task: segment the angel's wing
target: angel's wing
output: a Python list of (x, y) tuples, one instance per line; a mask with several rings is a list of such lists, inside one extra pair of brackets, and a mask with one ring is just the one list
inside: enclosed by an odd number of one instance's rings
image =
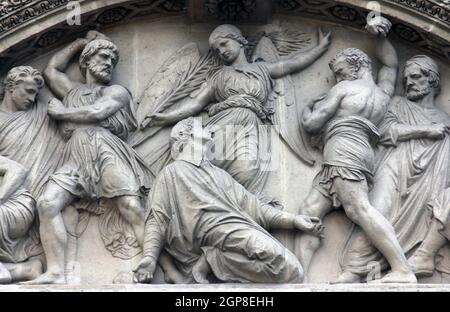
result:
[(152, 171), (156, 175), (171, 159), (170, 154), (169, 141), (170, 129), (165, 129), (161, 132), (162, 127), (146, 127), (153, 114), (163, 112), (173, 107), (181, 99), (188, 96), (193, 92), (199, 89), (205, 81), (212, 70), (216, 69), (217, 59), (210, 53), (202, 56), (196, 44), (189, 43), (171, 55), (155, 73), (137, 102), (136, 117), (138, 126), (138, 130), (130, 135), (127, 141), (146, 161)]
[(201, 55), (197, 45), (193, 43), (189, 43), (173, 54), (168, 58), (153, 76), (151, 80), (147, 85), (142, 95), (137, 102), (136, 116), (139, 129), (129, 138), (128, 143), (135, 147), (144, 142), (149, 138), (156, 134), (161, 128), (157, 127), (150, 128), (146, 127), (150, 121), (153, 114), (163, 112), (172, 107), (176, 102), (185, 97), (200, 87), (215, 64), (216, 60), (212, 54)]
[[(277, 130), (282, 138), (300, 159), (310, 165), (314, 165), (315, 161), (311, 154), (312, 150), (308, 142), (308, 137), (301, 123), (301, 105), (296, 100), (296, 90), (291, 76), (286, 76), (275, 81), (275, 85), (273, 95), (270, 100), (273, 102), (270, 104), (274, 110), (273, 122)], [(263, 60), (267, 62), (276, 62), (280, 60), (280, 53), (275, 44), (271, 36), (263, 36), (255, 48), (253, 56), (253, 60)], [(287, 44), (283, 51), (289, 51), (294, 48)], [(282, 43), (288, 41), (279, 39), (280, 48)], [(294, 42), (292, 39), (290, 42)]]

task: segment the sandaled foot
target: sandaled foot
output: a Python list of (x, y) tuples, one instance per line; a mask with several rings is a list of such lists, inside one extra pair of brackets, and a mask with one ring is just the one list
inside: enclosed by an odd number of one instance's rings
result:
[(331, 284), (335, 284), (354, 283), (360, 283), (361, 281), (361, 279), (359, 275), (353, 273), (348, 271), (343, 271), (345, 272), (341, 273), (337, 279), (337, 280), (331, 282)]
[(210, 282), (207, 277), (208, 275), (211, 271), (211, 269), (207, 261), (205, 256), (202, 256), (193, 267), (192, 270), (192, 274), (196, 282), (202, 284), (209, 284)]
[(413, 284), (417, 283), (417, 279), (413, 272), (393, 272), (386, 274), (384, 277), (379, 280), (379, 282), (384, 283), (408, 283)]
[(424, 254), (426, 253), (416, 252), (408, 261), (413, 271), (417, 277), (429, 277), (433, 275), (435, 269), (434, 258), (434, 257)]
[(12, 277), (10, 273), (6, 267), (2, 264), (0, 262), (0, 284), (10, 284), (12, 281)]
[(19, 283), (22, 285), (31, 285), (52, 284), (66, 284), (66, 282), (64, 274), (55, 274), (46, 272), (35, 279), (34, 279), (30, 281), (24, 282)]

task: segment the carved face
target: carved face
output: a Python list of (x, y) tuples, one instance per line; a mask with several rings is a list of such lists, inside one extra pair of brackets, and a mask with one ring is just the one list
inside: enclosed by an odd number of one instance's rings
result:
[(115, 55), (111, 50), (107, 49), (101, 49), (89, 59), (88, 64), (88, 69), (92, 76), (101, 82), (106, 84), (110, 82), (112, 78), (112, 75), (114, 67), (114, 61)]
[(14, 87), (9, 90), (11, 97), (12, 102), (18, 111), (22, 111), (29, 110), (34, 104), (39, 91), (39, 87), (35, 80), (29, 77), (17, 83)]
[(235, 40), (228, 38), (217, 38), (212, 45), (213, 50), (216, 51), (216, 52), (225, 64), (229, 65), (231, 64), (238, 58), (241, 51), (241, 44)]
[(429, 78), (417, 64), (411, 64), (405, 68), (404, 75), (404, 86), (406, 93), (407, 98), (412, 101), (416, 101), (421, 99), (432, 92), (433, 88), (429, 80)]
[(338, 83), (342, 81), (349, 81), (358, 79), (358, 74), (357, 69), (353, 66), (352, 66), (346, 61), (345, 57), (339, 57), (335, 62), (332, 69), (335, 76), (336, 80)]

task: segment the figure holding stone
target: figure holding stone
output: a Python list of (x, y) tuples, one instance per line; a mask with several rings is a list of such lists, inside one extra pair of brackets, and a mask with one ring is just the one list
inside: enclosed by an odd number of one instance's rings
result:
[(212, 281), (229, 282), (288, 283), (300, 283), (303, 279), (303, 270), (297, 258), (286, 248), (265, 230), (274, 229), (299, 230), (320, 236), (323, 228), (318, 218), (294, 215), (260, 202), (257, 197), (248, 191), (225, 171), (213, 165), (204, 155), (212, 138), (208, 128), (203, 129), (200, 122), (191, 117), (179, 122), (171, 131), (171, 150), (174, 161), (163, 169), (157, 177), (148, 200), (144, 249), (144, 258), (135, 270), (135, 281), (143, 283), (151, 281), (160, 252), (164, 249), (173, 257), (179, 270), (185, 277), (185, 283), (208, 283)]
[[(48, 105), (48, 114), (54, 119), (60, 121), (60, 130), (66, 141), (64, 152), (64, 163), (50, 178), (37, 205), (40, 218), (40, 232), (47, 260), (47, 272), (29, 283), (64, 283), (64, 253), (67, 238), (61, 212), (68, 205), (78, 200), (89, 200), (99, 204), (100, 209), (118, 209), (121, 215), (133, 228), (137, 241), (141, 244), (143, 240), (144, 230), (142, 198), (149, 186), (149, 179), (152, 175), (135, 151), (124, 142), (130, 132), (136, 127), (132, 107), (132, 99), (128, 90), (118, 85), (109, 85), (114, 68), (118, 61), (118, 50), (115, 44), (99, 33), (91, 31), (86, 38), (78, 39), (52, 57), (44, 73), (50, 88), (59, 99), (53, 99)], [(81, 51), (80, 62), (81, 70), (86, 79), (85, 84), (74, 81), (64, 72), (70, 61)]]
[[(433, 59), (424, 55), (417, 55), (406, 61), (403, 72), (403, 84), (406, 95), (394, 97), (380, 127), (382, 135), (379, 144), (373, 188), (370, 195), (372, 204), (392, 223), (399, 242), (405, 254), (410, 254), (425, 238), (429, 225), (429, 205), (433, 203), (435, 215), (439, 216), (437, 207), (445, 207), (444, 202), (440, 206), (438, 200), (449, 186), (450, 140), (447, 129), (450, 125), (450, 116), (435, 106), (435, 98), (440, 92), (440, 79), (439, 68)], [(357, 282), (371, 271), (371, 264), (376, 263), (381, 270), (386, 270), (388, 265), (385, 259), (370, 242), (360, 228), (356, 227), (348, 241), (342, 255), (341, 265), (343, 272), (337, 281), (345, 283)], [(431, 232), (436, 232), (433, 225)]]
[[(306, 131), (312, 134), (317, 134), (322, 131), (324, 162), (322, 168), (314, 180), (312, 189), (299, 210), (304, 214), (322, 218), (334, 208), (342, 206), (347, 216), (362, 228), (377, 248), (383, 253), (390, 263), (392, 272), (383, 278), (381, 282), (415, 283), (417, 280), (411, 270), (398, 242), (393, 228), (383, 215), (371, 205), (368, 197), (374, 168), (374, 147), (380, 136), (377, 126), (383, 118), (390, 100), (394, 93), (398, 66), (396, 51), (385, 37), (389, 31), (391, 24), (386, 18), (378, 17), (368, 22), (367, 30), (377, 37), (376, 55), (383, 65), (378, 74), (378, 84), (373, 81), (371, 59), (359, 49), (346, 49), (336, 55), (330, 65), (338, 83), (325, 95), (308, 105), (304, 111), (303, 122)], [(300, 237), (299, 244), (302, 263), (307, 270), (312, 257), (320, 242), (317, 238), (305, 235)]]

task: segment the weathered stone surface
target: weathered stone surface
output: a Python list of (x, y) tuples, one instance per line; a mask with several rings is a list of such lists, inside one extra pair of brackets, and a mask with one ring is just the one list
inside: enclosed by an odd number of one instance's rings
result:
[[(170, 1), (85, 1), (81, 1), (81, 25), (67, 26), (65, 1), (4, 1), (0, 7), (0, 49), (2, 80), (15, 65), (29, 65), (44, 74), (46, 80), (34, 104), (20, 92), (25, 85), (41, 85), (27, 73), (3, 91), (1, 116), (6, 120), (0, 129), (0, 156), (17, 162), (30, 171), (27, 181), (16, 178), (32, 196), (31, 211), (41, 219), (29, 236), (38, 248), (25, 248), (25, 256), (10, 260), (0, 254), (0, 284), (33, 279), (43, 272), (48, 273), (33, 283), (68, 282), (69, 286), (51, 286), (53, 290), (158, 291), (172, 290), (215, 291), (243, 288), (235, 284), (204, 286), (131, 285), (136, 270), (135, 280), (160, 284), (167, 282), (207, 282), (216, 281), (290, 282), (305, 280), (307, 285), (276, 285), (277, 289), (303, 291), (424, 291), (447, 290), (450, 254), (448, 250), (447, 167), (448, 115), (450, 111), (449, 64), (450, 28), (446, 1), (381, 1), (382, 15), (390, 19), (364, 29), (368, 9), (365, 1), (275, 1), (261, 8), (261, 1)], [(191, 224), (218, 229), (223, 225), (190, 215), (155, 243), (162, 216), (212, 204), (217, 208), (225, 202), (219, 189), (233, 202), (240, 201), (239, 188), (246, 187), (246, 199), (258, 203), (234, 215), (268, 235), (264, 244), (250, 243), (246, 248), (254, 253), (229, 256), (227, 248), (203, 243), (211, 237), (201, 232), (180, 244), (169, 245), (183, 233), (191, 233)], [(248, 128), (244, 140), (213, 139), (216, 146), (246, 148), (253, 144), (260, 150), (243, 153), (252, 157), (242, 162), (213, 160), (213, 169), (205, 169), (195, 160), (170, 158), (170, 146), (201, 148), (170, 133), (174, 124), (188, 116), (200, 116), (208, 129), (218, 125), (274, 125), (272, 132), (252, 134)], [(374, 175), (374, 191), (365, 190), (354, 201), (345, 198), (356, 185), (351, 182), (337, 190), (331, 185), (330, 198), (337, 197), (336, 209), (315, 210), (318, 200), (308, 200), (308, 194), (327, 179), (322, 166), (338, 161), (367, 162), (375, 150), (376, 159), (358, 173), (339, 170), (338, 177), (363, 183)], [(325, 283), (381, 278), (391, 264), (411, 280), (406, 257), (419, 277), (419, 285), (409, 286), (395, 284), (331, 285)], [(322, 153), (316, 134), (330, 141), (333, 122), (345, 116), (353, 118), (338, 135), (347, 136), (346, 143), (336, 143)], [(261, 271), (269, 274), (265, 263), (273, 261), (282, 272), (268, 278), (253, 274), (246, 261), (254, 261), (254, 254), (260, 255)], [(363, 54), (352, 49), (351, 61), (337, 58), (328, 66), (339, 51), (356, 47), (370, 58), (373, 72), (361, 72)], [(302, 231), (325, 237), (313, 241), (312, 259), (306, 259)], [(177, 269), (190, 276), (190, 265), (184, 266), (186, 254), (197, 264), (194, 279), (184, 280), (171, 271)], [(366, 197), (385, 216), (361, 213), (369, 207), (355, 203)], [(0, 290), (37, 291), (50, 289), (45, 286), (2, 286)], [(354, 130), (361, 119), (368, 120), (373, 130), (364, 142), (365, 130)], [(245, 290), (274, 290), (274, 285), (245, 285)], [(34, 274), (14, 275), (12, 269), (29, 266)], [(210, 174), (216, 176), (217, 186), (200, 187)], [(88, 206), (85, 201), (109, 198), (108, 204)], [(79, 54), (98, 38), (103, 43), (85, 51), (79, 63)], [(198, 243), (216, 250), (183, 249)], [(224, 228), (251, 232), (237, 223)], [(143, 224), (154, 224), (143, 240)], [(353, 79), (370, 81), (367, 86), (352, 84)], [(154, 221), (149, 216), (159, 208), (162, 215)], [(37, 228), (45, 239), (43, 254)], [(36, 140), (24, 140), (36, 129)], [(155, 263), (166, 241), (166, 253)], [(208, 190), (211, 200), (198, 197)], [(9, 196), (0, 196), (0, 209)], [(28, 128), (22, 126), (29, 120), (37, 122)], [(12, 227), (1, 219), (2, 230)], [(188, 162), (190, 170), (175, 165)], [(414, 113), (403, 111), (406, 102)], [(19, 128), (12, 119), (24, 120)], [(393, 46), (382, 39), (385, 32)], [(13, 143), (23, 136), (21, 147)], [(253, 214), (259, 206), (265, 214)], [(158, 193), (147, 198), (148, 189)], [(217, 24), (233, 23), (237, 28)], [(351, 111), (351, 105), (365, 108)], [(330, 150), (342, 156), (330, 157)], [(257, 241), (259, 234), (247, 235)], [(219, 175), (215, 165), (225, 170)], [(5, 184), (0, 179), (0, 195)], [(372, 232), (373, 223), (381, 226)], [(195, 197), (194, 204), (184, 205)], [(357, 98), (352, 103), (349, 94)], [(276, 260), (281, 253), (283, 261)]]

